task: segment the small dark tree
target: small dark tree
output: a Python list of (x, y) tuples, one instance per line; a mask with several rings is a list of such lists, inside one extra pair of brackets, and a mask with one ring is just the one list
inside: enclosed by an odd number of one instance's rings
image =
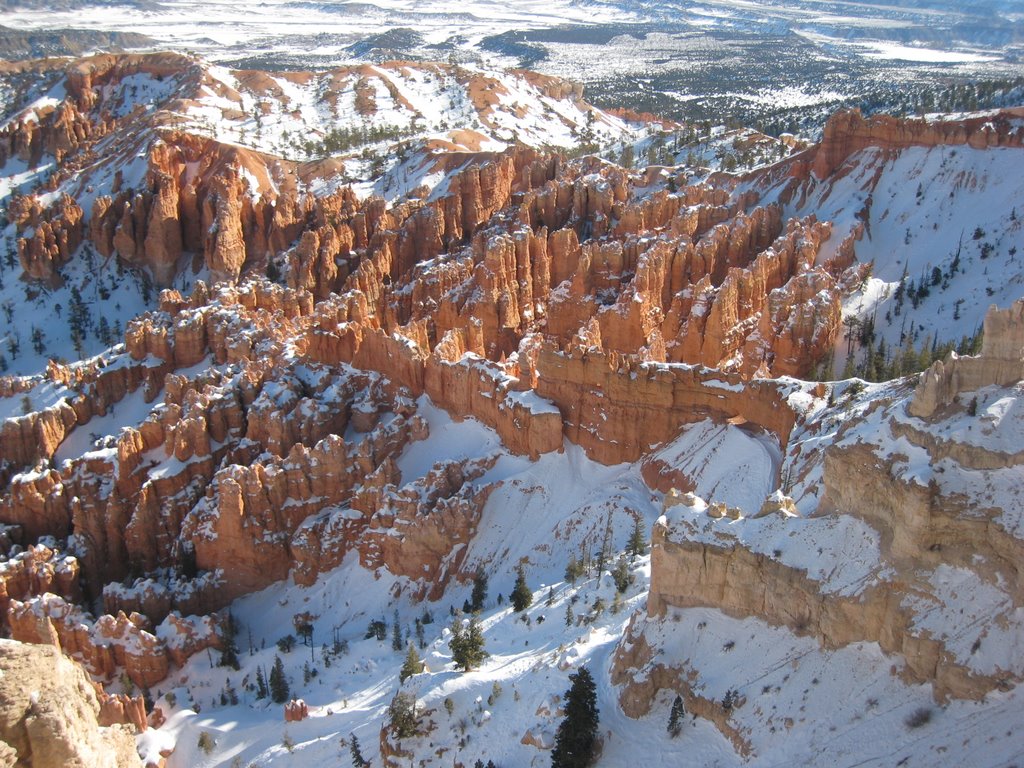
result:
[(266, 680), (262, 668), (257, 665), (256, 678), (256, 698), (261, 699), (266, 698), (269, 694)]
[(596, 757), (598, 742), (597, 738), (599, 721), (595, 683), (587, 667), (581, 667), (578, 671), (570, 676), (571, 686), (565, 695), (565, 717), (557, 729), (554, 748), (552, 752), (552, 768), (585, 768), (591, 765)]
[(350, 734), (350, 750), (352, 758), (352, 764), (353, 768), (369, 768), (370, 764), (362, 755), (357, 737), (353, 734)]
[(202, 731), (199, 736), (197, 741), (197, 745), (202, 751), (208, 755), (213, 751), (216, 746), (216, 742), (209, 732), (205, 731)]
[(414, 645), (415, 644), (409, 643), (406, 657), (400, 672), (400, 680), (403, 684), (406, 679), (423, 671), (424, 665), (419, 656)]
[(400, 651), (403, 646), (402, 637), (402, 631), (398, 612), (396, 608), (393, 615), (392, 638), (392, 648), (395, 652)]
[(424, 628), (423, 624), (420, 618), (415, 618), (415, 630), (416, 642), (420, 649), (425, 649), (426, 647)]
[(610, 509), (607, 516), (601, 545), (597, 557), (597, 577), (600, 579), (605, 567), (609, 560), (611, 555), (612, 513)]
[(974, 396), (968, 404), (967, 414), (972, 417), (977, 416), (978, 400), (977, 396)]
[(523, 567), (520, 565), (517, 570), (517, 576), (513, 591), (510, 597), (510, 601), (515, 611), (520, 612), (527, 609), (532, 603), (533, 596), (532, 592), (526, 583)]
[(640, 516), (634, 520), (634, 524), (627, 546), (627, 551), (632, 558), (646, 554), (646, 542)]
[(678, 694), (674, 700), (671, 707), (669, 719), (667, 727), (668, 732), (672, 738), (676, 738), (681, 733), (681, 720), (684, 713), (683, 699)]
[(237, 653), (237, 646), (235, 638), (237, 628), (231, 613), (229, 612), (226, 616), (222, 618), (219, 633), (222, 646), (222, 650), (218, 665), (230, 667), (236, 671), (240, 669), (240, 665)]
[(45, 350), (45, 345), (44, 341), (45, 335), (41, 329), (33, 326), (31, 334), (31, 341), (33, 349), (37, 355), (42, 355)]
[(280, 704), (285, 703), (289, 698), (290, 693), (289, 686), (280, 657), (275, 655), (274, 663), (269, 676), (269, 686), (272, 702)]
[(365, 635), (365, 640), (373, 637), (382, 642), (387, 636), (387, 626), (384, 620), (371, 620)]
[(484, 648), (484, 638), (476, 617), (472, 617), (469, 622), (468, 627), (464, 628), (458, 618), (451, 627), (452, 637), (449, 641), (449, 646), (452, 652), (453, 662), (464, 671), (469, 671), (483, 662), (489, 655)]
[(734, 689), (730, 688), (726, 692), (722, 702), (722, 708), (727, 712), (731, 711), (735, 707), (736, 703), (737, 693)]
[(565, 579), (575, 586), (577, 580), (581, 574), (581, 567), (579, 562), (574, 554), (571, 554), (565, 570)]
[(618, 593), (625, 593), (628, 588), (633, 581), (633, 577), (629, 570), (629, 561), (625, 554), (621, 554), (612, 573), (613, 579)]
[(470, 608), (471, 612), (478, 612), (483, 609), (487, 594), (488, 582), (488, 578), (485, 572), (480, 567), (477, 571), (474, 577), (473, 587), (470, 602)]
[(267, 278), (272, 282), (277, 282), (281, 279), (280, 269), (273, 258), (269, 258), (267, 263), (266, 272)]
[(309, 612), (303, 612), (293, 616), (293, 625), (297, 634), (302, 640), (304, 645), (312, 646), (313, 635), (314, 631), (314, 618)]
[(240, 669), (240, 665), (237, 653), (237, 649), (235, 641), (233, 637), (229, 636), (222, 639), (223, 645), (221, 655), (217, 666), (224, 666), (229, 667), (237, 671)]

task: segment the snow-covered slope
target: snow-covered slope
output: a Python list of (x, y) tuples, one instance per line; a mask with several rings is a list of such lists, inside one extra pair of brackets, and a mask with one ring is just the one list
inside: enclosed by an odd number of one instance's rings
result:
[[(283, 583), (234, 603), (242, 671), (216, 667), (202, 654), (152, 693), (171, 723), (141, 738), (144, 752), (177, 741), (168, 766), (256, 764), (269, 766), (350, 760), (348, 743), (353, 733), (372, 765), (400, 750), (418, 764), (547, 765), (569, 672), (586, 664), (597, 677), (603, 753), (598, 765), (610, 768), (632, 764), (640, 754), (665, 766), (679, 760), (722, 766), (820, 765), (824, 757), (837, 766), (888, 765), (901, 760), (937, 766), (1010, 764), (1024, 753), (1013, 726), (1022, 704), (1016, 687), (991, 692), (983, 701), (935, 701), (932, 686), (903, 680), (904, 661), (870, 640), (825, 649), (806, 630), (711, 608), (669, 608), (666, 615), (648, 616), (646, 597), (652, 574), (649, 554), (629, 564), (634, 583), (619, 597), (610, 574), (583, 576), (573, 585), (563, 575), (569, 555), (597, 552), (609, 522), (614, 561), (625, 548), (634, 518), (649, 528), (661, 512), (661, 494), (651, 492), (642, 481), (640, 464), (605, 467), (592, 463), (574, 446), (534, 461), (506, 455), (495, 435), (472, 421), (456, 423), (423, 401), (432, 437), (411, 446), (399, 461), (405, 472), (424, 471), (424, 454), (441, 461), (496, 453), (500, 458), (481, 482), (498, 480), (466, 559), (468, 570), (482, 569), (489, 577), (489, 592), (480, 620), (490, 658), (470, 674), (454, 670), (448, 645), (452, 615), (470, 595), (470, 585), (450, 589), (440, 602), (410, 602), (413, 585), (384, 571), (368, 572), (351, 559), (308, 588)], [(763, 463), (763, 446), (734, 438), (726, 441), (730, 458), (683, 467), (707, 497), (739, 505), (740, 519), (708, 519), (705, 507), (669, 512), (670, 537), (748, 548), (820, 582), (823, 593), (851, 599), (894, 574), (881, 551), (877, 531), (852, 515), (756, 518), (757, 508), (776, 483), (748, 474), (743, 498), (717, 480), (721, 468)], [(965, 570), (937, 567), (917, 591), (918, 628), (940, 637), (964, 623), (964, 661), (1016, 678), (1022, 668), (1018, 609), (1009, 608), (999, 586), (970, 579)], [(645, 703), (644, 715), (631, 703), (659, 667), (683, 664), (692, 694), (713, 704), (730, 696), (736, 703), (720, 721), (698, 707), (675, 739), (665, 731), (673, 693), (663, 690)], [(292, 689), (311, 709), (307, 721), (284, 723), (280, 707), (254, 697), (257, 666), (265, 672), (281, 657)], [(401, 684), (397, 676), (406, 652), (391, 646), (395, 615), (402, 632), (415, 642), (417, 621), (431, 617), (423, 626), (425, 672)], [(401, 739), (387, 733), (388, 705), (399, 690), (415, 696), (423, 735)], [(275, 645), (302, 611), (315, 616), (314, 644), (282, 653)], [(521, 615), (506, 603), (519, 564), (525, 567), (535, 604)], [(883, 450), (894, 450), (875, 417), (846, 432), (844, 445), (871, 438)], [(794, 445), (821, 433), (836, 417), (819, 398)], [(906, 389), (865, 393), (858, 402), (836, 406), (847, 413), (895, 395), (891, 411), (898, 419)], [(658, 455), (685, 454), (695, 435), (722, 429), (706, 421), (696, 425)], [(1022, 395), (1016, 388), (986, 397), (1003, 412)], [(388, 625), (386, 639), (364, 638), (373, 619)], [(626, 661), (639, 648), (647, 648), (645, 667), (630, 671)], [(238, 705), (220, 703), (228, 682), (240, 697)], [(822, 489), (820, 471), (801, 482), (803, 490)], [(971, 487), (975, 480), (959, 476), (943, 493)], [(197, 746), (204, 731), (216, 745), (208, 754)], [(999, 433), (1016, 430), (1006, 420), (991, 422)], [(804, 457), (786, 462), (803, 473)]]
[[(864, 267), (848, 283), (849, 292), (843, 301), (844, 332), (837, 340), (831, 368), (837, 376), (843, 369), (851, 346), (856, 361), (864, 362), (869, 346), (877, 350), (881, 342), (888, 364), (903, 357), (954, 347), (967, 352), (978, 335), (989, 305), (1006, 306), (1024, 292), (1024, 206), (1017, 205), (1024, 195), (1024, 154), (1016, 147), (982, 147), (965, 144), (889, 148), (882, 144), (862, 149), (846, 159), (841, 170), (823, 181), (812, 175), (791, 198), (792, 184), (785, 183), (768, 190), (768, 200), (789, 186), (790, 192), (784, 195), (786, 214), (797, 216), (815, 215), (819, 220), (832, 222), (832, 236), (818, 257), (819, 264), (834, 258), (841, 244), (852, 236), (857, 265)], [(1011, 134), (1024, 129), (1024, 120), (1010, 117), (1007, 129)], [(957, 119), (995, 119), (994, 114), (962, 115)], [(932, 116), (928, 119), (939, 125), (955, 116)]]

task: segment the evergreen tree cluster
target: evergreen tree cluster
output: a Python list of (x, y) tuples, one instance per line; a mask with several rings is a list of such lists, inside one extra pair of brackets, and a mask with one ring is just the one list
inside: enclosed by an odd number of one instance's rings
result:
[(318, 141), (311, 139), (297, 142), (301, 148), (309, 157), (324, 157), (334, 155), (375, 143), (396, 141), (413, 136), (417, 132), (413, 129), (396, 126), (375, 125), (365, 126), (341, 127), (330, 130)]
[[(983, 330), (979, 327), (971, 336), (963, 335), (958, 342), (948, 341), (940, 343), (935, 335), (926, 334), (917, 345), (917, 333), (907, 333), (901, 347), (895, 348), (887, 344), (884, 339), (874, 333), (873, 328), (861, 336), (860, 356), (857, 360), (857, 349), (849, 353), (841, 378), (846, 379), (856, 377), (872, 382), (886, 381), (926, 370), (934, 361), (944, 359), (952, 350), (961, 355), (977, 355), (981, 349)], [(870, 323), (863, 326), (870, 328)]]

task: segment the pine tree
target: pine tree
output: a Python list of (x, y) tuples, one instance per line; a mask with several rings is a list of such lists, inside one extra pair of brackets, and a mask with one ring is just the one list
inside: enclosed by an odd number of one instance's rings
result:
[(400, 672), (400, 682), (404, 683), (406, 679), (423, 671), (424, 666), (419, 656), (413, 643), (409, 643), (406, 657)]
[(395, 651), (400, 651), (403, 645), (402, 638), (402, 632), (400, 624), (399, 615), (396, 608), (393, 615), (392, 640), (392, 649)]
[(565, 718), (560, 724), (556, 733), (554, 748), (552, 752), (552, 768), (585, 768), (592, 764), (596, 756), (599, 719), (595, 683), (587, 667), (581, 667), (578, 671), (570, 676), (571, 685), (565, 696)]
[(674, 700), (671, 707), (669, 720), (667, 727), (668, 732), (672, 738), (676, 738), (681, 731), (681, 719), (684, 713), (683, 699), (678, 694)]
[(639, 515), (634, 519), (634, 524), (627, 546), (627, 551), (632, 558), (644, 555), (647, 547), (640, 516)]
[(262, 668), (257, 665), (256, 678), (256, 698), (261, 699), (266, 698), (269, 694), (267, 685)]
[(568, 581), (574, 586), (581, 573), (579, 562), (574, 554), (571, 553), (569, 561), (566, 566), (564, 577)]
[(624, 552), (619, 558), (615, 567), (612, 572), (613, 579), (618, 593), (625, 593), (628, 588), (633, 581), (633, 577), (629, 570), (629, 562)]
[(275, 655), (274, 664), (269, 676), (269, 688), (272, 701), (279, 704), (285, 703), (289, 698), (290, 694), (288, 681), (284, 671), (283, 663), (279, 656)]
[(399, 691), (392, 700), (389, 709), (389, 718), (391, 727), (395, 735), (402, 739), (416, 735), (418, 731), (418, 726), (416, 714), (416, 701), (414, 696), (408, 692)]
[(533, 597), (532, 592), (526, 583), (523, 567), (520, 565), (517, 569), (517, 578), (512, 592), (510, 598), (514, 611), (521, 612), (527, 609), (532, 603)]
[(484, 648), (484, 638), (477, 617), (471, 617), (468, 627), (464, 628), (458, 619), (451, 625), (452, 637), (449, 641), (449, 647), (452, 652), (453, 662), (467, 672), (484, 661), (489, 655)]
[(566, 602), (565, 625), (567, 627), (571, 627), (575, 621), (575, 617), (570, 600)]
[(352, 764), (353, 768), (369, 768), (370, 764), (362, 755), (357, 737), (353, 734), (350, 734), (350, 750), (352, 758)]
[(218, 665), (230, 667), (236, 671), (240, 669), (240, 665), (237, 653), (237, 646), (235, 638), (236, 627), (230, 612), (222, 622), (219, 632), (222, 646), (222, 650)]
[(415, 634), (417, 643), (420, 649), (425, 649), (426, 647), (425, 637), (423, 624), (420, 618), (415, 618)]
[(237, 654), (237, 649), (232, 637), (225, 644), (219, 660), (219, 666), (227, 666), (237, 671), (240, 669), (240, 665)]
[(611, 552), (612, 518), (611, 510), (609, 510), (607, 517), (601, 545), (597, 557), (597, 576), (599, 580), (610, 557)]
[(478, 612), (483, 609), (487, 594), (488, 578), (482, 569), (477, 570), (474, 579), (473, 587), (470, 602), (470, 608), (471, 612)]

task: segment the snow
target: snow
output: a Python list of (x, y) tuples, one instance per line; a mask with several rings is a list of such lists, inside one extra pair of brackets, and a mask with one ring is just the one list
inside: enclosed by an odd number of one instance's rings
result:
[[(659, 758), (729, 766), (818, 765), (822, 754), (838, 766), (887, 765), (910, 754), (935, 756), (934, 765), (954, 765), (985, 739), (993, 753), (1009, 759), (1019, 747), (984, 719), (1009, 725), (1020, 711), (1017, 691), (991, 694), (986, 704), (956, 700), (936, 709), (929, 686), (908, 685), (895, 675), (903, 662), (866, 642), (831, 650), (754, 618), (732, 618), (710, 609), (671, 610), (663, 620), (646, 619), (643, 605), (651, 574), (648, 556), (639, 557), (630, 567), (634, 580), (614, 614), (615, 587), (608, 573), (567, 584), (563, 574), (567, 553), (597, 552), (607, 523), (615, 551), (620, 551), (637, 515), (647, 530), (661, 514), (660, 495), (649, 491), (641, 476), (642, 463), (606, 467), (591, 462), (576, 445), (532, 460), (508, 454), (492, 431), (471, 419), (457, 422), (422, 397), (415, 405), (429, 425), (429, 438), (408, 445), (397, 461), (405, 486), (439, 463), (493, 457), (497, 460), (478, 483), (495, 483), (462, 567), (467, 574), (481, 566), (489, 575), (488, 597), (481, 618), (489, 658), (477, 671), (454, 671), (447, 643), (450, 612), (469, 596), (470, 584), (452, 584), (440, 602), (415, 603), (416, 582), (360, 567), (356, 551), (309, 588), (282, 582), (233, 603), (242, 668), (238, 674), (214, 667), (216, 655), (198, 654), (152, 693), (158, 697), (175, 687), (177, 702), (194, 701), (201, 713), (173, 710), (169, 725), (139, 739), (144, 751), (177, 740), (168, 768), (196, 765), (319, 763), (349, 759), (343, 740), (355, 733), (367, 760), (378, 760), (378, 732), (395, 691), (411, 691), (436, 729), (431, 735), (405, 742), (426, 765), (447, 765), (452, 749), (470, 764), (478, 757), (507, 765), (548, 764), (547, 754), (520, 742), (527, 731), (549, 745), (559, 722), (554, 699), (566, 691), (569, 672), (585, 663), (595, 674), (605, 743), (601, 765), (622, 766), (657, 745)], [(655, 456), (692, 477), (698, 488), (745, 509), (740, 519), (712, 519), (703, 500), (668, 508), (669, 535), (724, 546), (743, 546), (805, 573), (826, 594), (849, 598), (892, 576), (882, 558), (880, 535), (852, 515), (754, 517), (766, 496), (780, 497), (776, 481), (782, 459), (775, 441), (737, 425), (691, 424)], [(916, 630), (947, 638), (955, 655), (985, 675), (1017, 667), (1021, 656), (1021, 611), (1012, 608), (1004, 590), (963, 569), (943, 566), (925, 575), (939, 600), (911, 600)], [(610, 663), (630, 621), (635, 622), (625, 642), (641, 633), (656, 653), (652, 663), (683, 664), (696, 694), (719, 701), (732, 689), (741, 697), (730, 721), (750, 744), (753, 757), (746, 760), (707, 719), (686, 719), (682, 738), (669, 740), (664, 732), (671, 693), (659, 693), (649, 714), (632, 721), (617, 706), (620, 690), (609, 682)], [(426, 671), (400, 686), (397, 677), (404, 653), (364, 634), (371, 619), (391, 624), (395, 610), (405, 632), (429, 610), (434, 621), (424, 625)], [(311, 707), (309, 720), (284, 725), (280, 707), (257, 699), (246, 687), (260, 666), (265, 673), (280, 655), (293, 689)], [(301, 611), (314, 615), (314, 646), (281, 653), (274, 645)], [(510, 594), (518, 564), (524, 564), (535, 601), (522, 618), (495, 597)], [(855, 401), (866, 417), (845, 439), (878, 432), (888, 409), (865, 405), (889, 390), (878, 388)], [(922, 707), (930, 709), (935, 724), (923, 726), (908, 744), (906, 719)], [(994, 394), (984, 401), (994, 416), (1010, 419), (1015, 407)], [(231, 679), (241, 703), (220, 705), (225, 679)], [(217, 744), (209, 756), (198, 751), (198, 738), (205, 730)], [(606, 608), (592, 623), (576, 623), (593, 614), (597, 596)], [(813, 419), (832, 419), (831, 411), (808, 404)], [(301, 682), (307, 662), (318, 671), (308, 683)], [(347, 643), (348, 653), (330, 653), (335, 640)], [(978, 621), (989, 629), (976, 649)], [(722, 464), (745, 482), (728, 482)], [(650, 667), (635, 673), (642, 682)]]
[(112, 448), (107, 438), (116, 438), (122, 429), (129, 426), (136, 427), (145, 419), (155, 405), (145, 402), (144, 387), (139, 387), (136, 391), (128, 395), (120, 401), (110, 406), (108, 413), (104, 416), (95, 416), (83, 424), (77, 424), (61, 444), (53, 457), (58, 466), (64, 462), (77, 458), (91, 451), (96, 447)]
[[(873, 320), (876, 333), (894, 353), (907, 343), (957, 342), (977, 331), (990, 304), (1006, 307), (1024, 291), (1024, 207), (1018, 210), (1015, 202), (1024, 196), (1024, 152), (1008, 148), (973, 149), (967, 146), (943, 146), (931, 148), (912, 147), (890, 156), (876, 149), (863, 150), (850, 159), (854, 170), (831, 182), (814, 184), (806, 198), (787, 205), (784, 216), (802, 216), (812, 212), (821, 220), (833, 221), (832, 235), (819, 256), (819, 262), (829, 257), (866, 212), (865, 233), (855, 246), (858, 263), (873, 265), (868, 281), (843, 301), (843, 316)], [(895, 289), (903, 278), (916, 285), (927, 284), (930, 293), (915, 306), (906, 297), (899, 308)], [(837, 339), (834, 369), (842, 370), (847, 342), (841, 332)]]
[[(730, 723), (752, 747), (753, 756), (745, 761), (720, 734), (710, 733), (686, 721), (682, 736), (672, 741), (663, 734), (672, 696), (663, 696), (650, 716), (639, 721), (633, 728), (649, 735), (661, 749), (686, 748), (686, 758), (698, 764), (727, 766), (830, 765), (848, 767), (898, 765), (976, 765), (980, 753), (986, 764), (1010, 764), (1022, 751), (1012, 725), (1021, 705), (1019, 691), (992, 694), (985, 703), (955, 700), (937, 708), (929, 686), (905, 685), (894, 673), (902, 666), (870, 643), (854, 643), (837, 650), (821, 649), (814, 638), (796, 638), (783, 628), (772, 627), (754, 618), (736, 619), (710, 609), (671, 609), (663, 621), (642, 620), (638, 628), (655, 650), (655, 662), (681, 660), (691, 686), (698, 695), (722, 701), (728, 689), (736, 692), (742, 704), (731, 711)], [(634, 741), (629, 737), (605, 755), (609, 765), (629, 765)], [(931, 721), (915, 728), (907, 724), (908, 718), (921, 709), (928, 711)]]
[(697, 541), (728, 549), (738, 545), (775, 559), (788, 567), (805, 572), (821, 593), (846, 596), (855, 595), (878, 581), (886, 572), (881, 563), (879, 535), (865, 522), (849, 515), (841, 515), (816, 518), (798, 518), (776, 514), (758, 518), (745, 517), (738, 520), (710, 517), (705, 506), (699, 505), (691, 508), (681, 506), (682, 515), (672, 521), (667, 534), (670, 539)]
[[(755, 514), (768, 494), (776, 487), (781, 454), (778, 444), (774, 439), (731, 424), (719, 424), (706, 420), (685, 427), (677, 438), (652, 454), (651, 461), (660, 461), (677, 470), (693, 482), (695, 492), (706, 500), (723, 502), (730, 506), (743, 508), (749, 516)], [(737, 476), (745, 478), (743, 483), (736, 483)]]
[(46, 410), (72, 395), (65, 387), (40, 377), (38, 383), (32, 388), (20, 394), (5, 398), (0, 398), (0, 421), (25, 415), (26, 406), (32, 411)]
[(946, 444), (961, 444), (983, 449), (987, 452), (1013, 455), (1024, 449), (1024, 386), (1017, 385), (1009, 388), (990, 386), (961, 395), (961, 400), (966, 403), (976, 398), (977, 416), (971, 416), (965, 408), (933, 424), (904, 414), (896, 413), (896, 419), (930, 435)]
[[(1005, 763), (1021, 751), (1012, 732), (1021, 711), (1017, 690), (995, 691), (986, 703), (954, 702), (935, 712), (936, 724), (908, 737), (904, 719), (918, 707), (933, 706), (931, 688), (901, 681), (902, 661), (865, 642), (827, 651), (813, 638), (709, 609), (673, 610), (660, 621), (644, 617), (652, 565), (645, 555), (630, 565), (634, 581), (613, 613), (617, 591), (608, 573), (565, 583), (566, 558), (597, 553), (606, 535), (617, 555), (636, 519), (646, 531), (659, 519), (671, 538), (750, 550), (803, 573), (828, 597), (853, 597), (893, 576), (882, 536), (860, 517), (819, 511), (823, 447), (869, 444), (880, 459), (893, 459), (894, 478), (964, 499), (964, 519), (985, 521), (1013, 536), (1024, 530), (1021, 469), (976, 470), (933, 456), (910, 436), (894, 436), (889, 425), (900, 422), (947, 442), (1011, 454), (1024, 443), (1018, 387), (978, 391), (978, 412), (929, 425), (906, 416), (899, 387), (872, 387), (833, 408), (796, 383), (785, 385), (802, 415), (786, 456), (775, 438), (744, 425), (699, 421), (635, 465), (599, 466), (574, 444), (534, 460), (509, 454), (495, 433), (471, 418), (457, 422), (422, 396), (415, 407), (429, 425), (430, 438), (407, 445), (397, 460), (401, 486), (412, 487), (439, 464), (493, 461), (477, 483), (493, 485), (474, 538), (447, 555), (464, 556), (462, 573), (486, 569), (491, 591), (481, 617), (490, 657), (479, 669), (462, 675), (452, 668), (445, 627), (470, 585), (452, 583), (441, 602), (422, 604), (412, 597), (430, 585), (361, 567), (356, 550), (309, 588), (282, 582), (233, 603), (243, 667), (237, 674), (215, 666), (214, 653), (198, 654), (153, 692), (170, 720), (138, 740), (145, 756), (177, 743), (168, 767), (245, 764), (274, 765), (348, 762), (343, 739), (357, 733), (368, 758), (377, 759), (377, 737), (403, 655), (364, 633), (368, 622), (397, 614), (405, 631), (429, 609), (424, 656), (430, 669), (407, 683), (438, 729), (414, 744), (425, 766), (486, 758), (505, 765), (546, 764), (547, 754), (520, 742), (528, 731), (548, 745), (558, 721), (554, 704), (571, 670), (585, 663), (596, 672), (606, 743), (601, 765), (626, 766), (656, 745), (660, 761), (713, 765), (889, 765), (911, 757), (929, 764), (967, 765), (979, 752)], [(898, 345), (896, 330), (950, 335), (975, 328), (986, 305), (1020, 295), (1015, 248), (1024, 244), (1011, 201), (1024, 198), (1023, 168), (1016, 154), (947, 150), (907, 150), (894, 159), (864, 152), (858, 168), (796, 209), (837, 220), (832, 246), (853, 226), (875, 174), (868, 233), (857, 248), (860, 260), (875, 260), (874, 274), (844, 306), (845, 316), (877, 317), (884, 337)], [(943, 641), (949, 653), (977, 673), (1020, 676), (1024, 615), (999, 577), (948, 564), (912, 573), (922, 594), (905, 600), (915, 630)], [(274, 76), (279, 92), (262, 121), (252, 117), (258, 101), (228, 69), (211, 68), (212, 80), (186, 114), (225, 142), (279, 150), (302, 124), (314, 136), (354, 118), (354, 90), (346, 90), (334, 108), (321, 98), (324, 80)], [(620, 711), (608, 667), (630, 621), (655, 648), (658, 659), (684, 665), (697, 693), (717, 701), (736, 689), (745, 703), (730, 717), (754, 753), (748, 761), (707, 719), (688, 724), (685, 739), (667, 740), (664, 729), (669, 693), (660, 694), (650, 715), (629, 721)], [(92, 311), (122, 322), (145, 307), (135, 282), (114, 277), (114, 264), (84, 251), (65, 269), (66, 288), (30, 290), (6, 278), (0, 296), (20, 309), (2, 333), (21, 336), (21, 353), (9, 361), (17, 372), (36, 371), (71, 345), (52, 318), (55, 302), (68, 306), (70, 285), (80, 289)], [(499, 148), (518, 137), (535, 145), (574, 143), (573, 129), (593, 119), (603, 137), (633, 143), (639, 129), (570, 101), (547, 100), (520, 78), (492, 72), (502, 108), (479, 117), (483, 148)], [(460, 85), (440, 71), (375, 67), (371, 83), (379, 109), (366, 124), (417, 128), (416, 141), (456, 137), (440, 124), (452, 115), (477, 120)], [(59, 463), (94, 449), (112, 459), (111, 438), (151, 412), (139, 390), (72, 432), (54, 458)], [(346, 168), (363, 193), (382, 192), (390, 199), (444, 178), (418, 144), (379, 177), (356, 161)], [(953, 293), (937, 289), (913, 312), (882, 322), (902, 274), (926, 276), (949, 262), (954, 244), (964, 252)], [(295, 692), (311, 705), (308, 721), (284, 725), (280, 706), (256, 700), (248, 684), (280, 654)], [(691, 482), (698, 496), (741, 510), (735, 518), (711, 518), (704, 500), (663, 509), (643, 477), (653, 461)], [(154, 108), (176, 85), (139, 78), (105, 98)], [(314, 644), (285, 653), (274, 646), (302, 611), (315, 615)], [(510, 593), (518, 564), (525, 566), (536, 600), (521, 617), (493, 596)], [(270, 381), (255, 404), (313, 412), (317, 403)], [(554, 415), (554, 404), (500, 381), (505, 405)], [(40, 182), (49, 165), (31, 171), (11, 160), (0, 179), (4, 196), (20, 185)], [(33, 409), (52, 405), (73, 394), (44, 380), (26, 394)], [(152, 450), (152, 482), (182, 473), (187, 465)], [(766, 497), (780, 502), (783, 492), (795, 495), (799, 514), (757, 516)], [(524, 10), (486, 3), (479, 18), (504, 20)], [(0, 400), (0, 418), (18, 416), (24, 395)], [(718, 130), (703, 150), (716, 153), (738, 137)], [(345, 507), (329, 507), (319, 516), (339, 525), (354, 515)], [(134, 184), (143, 177), (145, 153), (140, 149), (127, 169)], [(36, 353), (27, 340), (33, 328), (45, 330), (46, 349)], [(236, 706), (219, 701), (227, 679), (242, 698)], [(296, 369), (303, 382), (322, 382), (323, 369)], [(264, 193), (256, 173), (241, 171), (252, 195)], [(109, 166), (98, 166), (96, 195), (109, 186)], [(988, 235), (957, 237), (965, 219)], [(216, 742), (209, 755), (198, 748), (204, 731)], [(222, 117), (227, 107), (245, 115), (231, 126)], [(814, 95), (796, 91), (780, 95), (798, 104)], [(394, 1), (378, 7), (380, 14), (409, 7)], [(542, 108), (512, 118), (521, 105), (540, 103)], [(720, 380), (709, 386), (734, 392), (741, 386)], [(330, 651), (335, 639), (349, 644), (347, 654)], [(307, 661), (318, 673), (300, 684)], [(251, 11), (261, 19), (281, 3)], [(428, 6), (453, 13), (455, 5), (431, 2)], [(212, 15), (235, 12), (215, 1)], [(86, 354), (103, 346), (90, 335)], [(166, 25), (178, 9), (158, 12)], [(905, 179), (922, 180), (919, 196)], [(459, 731), (473, 737), (456, 748)], [(951, 320), (953, 294), (962, 302)]]
[(868, 59), (895, 60), (917, 62), (951, 64), (976, 63), (996, 61), (999, 57), (976, 53), (944, 50), (914, 46), (908, 46), (885, 42), (872, 41), (854, 44), (864, 50), (863, 56)]
[(1024, 608), (1014, 607), (1012, 599), (1004, 589), (985, 582), (972, 570), (941, 564), (928, 576), (933, 598), (923, 597), (904, 601), (915, 610), (914, 627), (944, 641), (945, 646), (974, 672), (987, 675), (1005, 675), (1014, 670), (1024, 651)]

